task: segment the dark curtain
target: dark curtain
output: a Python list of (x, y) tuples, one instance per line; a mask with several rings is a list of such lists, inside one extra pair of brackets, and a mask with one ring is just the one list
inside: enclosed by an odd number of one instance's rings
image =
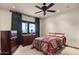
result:
[(17, 44), (22, 44), (22, 15), (21, 14), (16, 12), (12, 12), (12, 23), (11, 30), (17, 30), (18, 39), (17, 40)]
[(36, 30), (36, 36), (39, 37), (40, 35), (40, 18), (37, 18), (36, 16), (35, 20)]

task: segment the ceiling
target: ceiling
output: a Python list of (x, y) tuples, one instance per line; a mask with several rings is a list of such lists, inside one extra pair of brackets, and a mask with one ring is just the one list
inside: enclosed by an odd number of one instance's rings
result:
[[(51, 10), (56, 10), (56, 12), (54, 13), (46, 12), (48, 13), (44, 16), (42, 12), (37, 14), (34, 13), (41, 10), (35, 7), (35, 5), (37, 5), (41, 7), (42, 7), (43, 4), (41, 3), (0, 3), (0, 8), (4, 8), (5, 9), (17, 11), (23, 13), (33, 16), (43, 18), (48, 17), (52, 15), (66, 11), (76, 8), (79, 8), (79, 3), (55, 3), (55, 5), (48, 9)], [(49, 3), (45, 4), (48, 5), (49, 5)]]

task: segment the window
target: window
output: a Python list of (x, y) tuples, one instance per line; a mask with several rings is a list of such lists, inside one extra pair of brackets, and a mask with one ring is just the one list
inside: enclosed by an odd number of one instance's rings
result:
[(22, 33), (28, 33), (28, 23), (23, 22), (22, 25)]
[(36, 32), (35, 29), (35, 22), (33, 22), (23, 21), (22, 24), (22, 33), (25, 34), (31, 34)]
[(35, 33), (35, 24), (33, 23), (29, 23), (29, 33)]

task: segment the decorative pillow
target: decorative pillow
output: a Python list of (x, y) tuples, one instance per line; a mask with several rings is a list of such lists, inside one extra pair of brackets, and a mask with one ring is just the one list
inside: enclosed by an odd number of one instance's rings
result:
[(64, 37), (64, 33), (49, 33), (48, 36), (55, 36), (60, 37)]

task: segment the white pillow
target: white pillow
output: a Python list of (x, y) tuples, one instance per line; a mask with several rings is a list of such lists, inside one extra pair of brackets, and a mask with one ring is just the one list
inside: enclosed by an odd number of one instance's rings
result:
[(50, 33), (47, 35), (53, 36), (56, 34), (54, 33)]

